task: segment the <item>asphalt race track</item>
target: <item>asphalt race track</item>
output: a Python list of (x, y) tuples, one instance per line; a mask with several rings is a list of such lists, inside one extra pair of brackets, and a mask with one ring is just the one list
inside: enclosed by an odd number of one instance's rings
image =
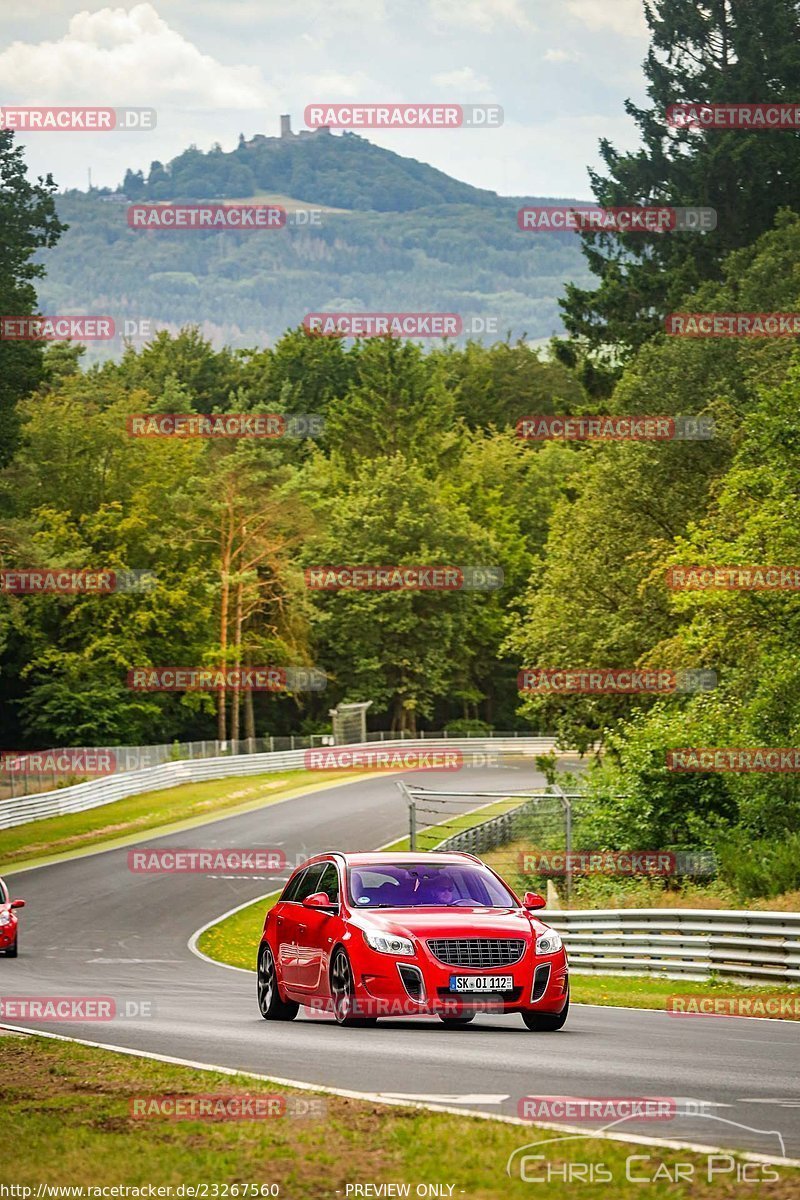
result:
[[(127, 870), (128, 847), (8, 875), (13, 895), (25, 897), (18, 960), (0, 959), (1, 996), (101, 996), (151, 1002), (154, 1016), (99, 1022), (40, 1024), (37, 1028), (103, 1043), (371, 1094), (381, 1093), (516, 1116), (519, 1098), (527, 1095), (588, 1097), (655, 1096), (705, 1103), (703, 1114), (615, 1126), (616, 1133), (736, 1148), (773, 1157), (800, 1157), (800, 1024), (788, 1022), (717, 1017), (673, 1017), (661, 1012), (574, 1005), (566, 1029), (553, 1035), (527, 1032), (518, 1017), (478, 1017), (468, 1029), (446, 1030), (436, 1018), (383, 1020), (374, 1028), (339, 1028), (328, 1017), (299, 1017), (294, 1023), (264, 1023), (256, 1007), (255, 976), (204, 962), (186, 946), (193, 933), (222, 913), (274, 889), (287, 875), (256, 879), (187, 874), (143, 875)], [(343, 785), (163, 838), (145, 836), (140, 845), (224, 848), (281, 847), (288, 856), (334, 849), (355, 851), (374, 848), (406, 833), (406, 809), (393, 776)], [(544, 781), (527, 765), (459, 772), (459, 786), (476, 790), (521, 790)], [(444, 772), (424, 776), (430, 787), (452, 789), (454, 775)], [(31, 1028), (31, 1023), (1, 1018), (4, 1025)], [(676, 991), (700, 990), (702, 985), (676, 983)], [(520, 1146), (530, 1140), (520, 1128)]]

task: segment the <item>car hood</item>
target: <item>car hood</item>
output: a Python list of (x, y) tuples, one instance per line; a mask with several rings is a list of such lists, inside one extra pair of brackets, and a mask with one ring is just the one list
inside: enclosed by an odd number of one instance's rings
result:
[(401, 935), (409, 935), (419, 938), (444, 937), (474, 937), (489, 936), (530, 938), (533, 932), (538, 933), (546, 926), (527, 914), (526, 910), (510, 908), (506, 909), (480, 907), (438, 908), (414, 909), (359, 910), (353, 913), (352, 924)]

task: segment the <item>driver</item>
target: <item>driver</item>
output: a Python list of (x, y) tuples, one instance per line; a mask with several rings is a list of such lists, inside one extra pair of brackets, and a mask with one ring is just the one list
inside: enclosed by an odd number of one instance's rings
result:
[(440, 876), (433, 882), (431, 890), (431, 897), (432, 903), (439, 905), (449, 905), (453, 903), (455, 899), (455, 890), (452, 881), (449, 876)]

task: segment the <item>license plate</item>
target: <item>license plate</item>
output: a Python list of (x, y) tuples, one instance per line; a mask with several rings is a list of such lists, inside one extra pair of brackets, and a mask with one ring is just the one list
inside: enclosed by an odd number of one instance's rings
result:
[(513, 987), (513, 977), (509, 975), (495, 975), (481, 976), (451, 975), (449, 985), (450, 991), (457, 992), (498, 992), (511, 991)]

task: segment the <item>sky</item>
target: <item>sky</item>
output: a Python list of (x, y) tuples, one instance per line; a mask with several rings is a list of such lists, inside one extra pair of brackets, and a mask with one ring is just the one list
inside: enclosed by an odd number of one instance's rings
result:
[(501, 128), (484, 129), (369, 130), (370, 141), (432, 165), (465, 182), (507, 195), (591, 196), (586, 167), (599, 165), (598, 140), (605, 136), (622, 150), (639, 144), (634, 124), (624, 113), (624, 99), (645, 99), (642, 64), (649, 44), (641, 0), (301, 0), (149, 0), (112, 5), (92, 0), (0, 0), (0, 105), (145, 106), (158, 110), (158, 128), (148, 132), (35, 132), (22, 137), (31, 174), (52, 173), (59, 188), (86, 187), (89, 168), (94, 186), (117, 186), (128, 166), (147, 171), (152, 160), (168, 161), (192, 143), (205, 150), (218, 141), (226, 151), (236, 146), (239, 133), (278, 135), (280, 113), (290, 113), (294, 132), (302, 128), (306, 104), (351, 101), (492, 103), (505, 110)]

